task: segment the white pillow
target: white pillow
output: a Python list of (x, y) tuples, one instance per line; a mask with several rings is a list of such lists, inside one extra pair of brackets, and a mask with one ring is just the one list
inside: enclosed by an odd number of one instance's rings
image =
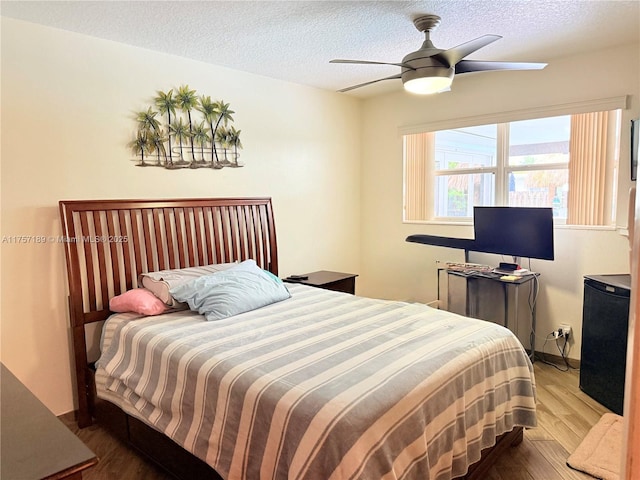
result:
[(236, 262), (231, 263), (215, 264), (203, 266), (144, 273), (139, 276), (139, 284), (150, 291), (167, 305), (173, 307), (177, 307), (181, 304), (171, 296), (169, 290), (175, 288), (199, 277), (228, 269), (239, 264)]
[(204, 315), (208, 321), (220, 320), (288, 299), (291, 295), (281, 280), (273, 274), (258, 267), (255, 261), (251, 259), (245, 261), (230, 269), (200, 277), (171, 290), (176, 299), (188, 303), (190, 309)]

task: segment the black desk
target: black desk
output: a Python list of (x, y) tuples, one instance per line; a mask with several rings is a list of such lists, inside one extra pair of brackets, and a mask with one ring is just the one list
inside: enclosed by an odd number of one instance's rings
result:
[[(531, 292), (532, 302), (530, 308), (530, 350), (529, 355), (532, 363), (534, 359), (536, 320), (536, 301), (538, 293), (538, 272), (520, 276), (512, 280), (503, 280), (504, 274), (498, 274), (490, 272), (452, 270), (443, 266), (438, 266), (438, 305), (442, 305), (440, 290), (440, 275), (442, 271), (447, 274), (447, 309), (470, 317), (485, 320), (492, 320), (489, 318), (485, 318), (480, 307), (481, 301), (488, 301), (493, 304), (497, 304), (494, 298), (488, 298), (491, 292), (487, 293), (487, 283), (497, 286), (502, 290), (502, 325), (511, 330), (517, 335), (518, 331), (519, 290), (520, 286), (528, 284), (532, 290)], [(454, 298), (450, 286), (452, 276), (462, 280), (465, 285), (465, 292), (463, 298)], [(513, 325), (509, 321), (509, 309), (511, 295), (513, 301)], [(459, 308), (457, 310), (451, 306), (457, 302)], [(460, 306), (460, 299), (465, 303)], [(510, 290), (514, 291), (510, 296)]]
[(9, 480), (14, 479), (34, 480), (43, 479), (65, 479), (82, 480), (82, 471), (97, 463), (98, 459), (92, 451), (77, 437), (26, 388), (4, 365), (0, 363), (1, 400), (0, 404), (1, 414), (1, 430), (2, 446), (0, 466), (0, 478)]

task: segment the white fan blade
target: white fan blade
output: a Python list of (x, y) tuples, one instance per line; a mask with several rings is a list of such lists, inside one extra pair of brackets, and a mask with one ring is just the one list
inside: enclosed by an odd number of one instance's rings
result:
[(478, 72), (482, 71), (501, 70), (537, 70), (545, 68), (548, 64), (544, 63), (507, 62), (476, 61), (470, 60), (463, 60), (455, 65), (455, 73), (458, 74)]
[(450, 67), (455, 65), (468, 55), (485, 46), (502, 38), (501, 36), (488, 34), (439, 53), (433, 57), (444, 62)]
[(357, 64), (367, 64), (388, 65), (392, 65), (402, 67), (413, 70), (415, 69), (405, 64), (401, 63), (379, 62), (375, 61), (353, 60), (337, 59), (333, 59), (328, 63), (334, 63)]

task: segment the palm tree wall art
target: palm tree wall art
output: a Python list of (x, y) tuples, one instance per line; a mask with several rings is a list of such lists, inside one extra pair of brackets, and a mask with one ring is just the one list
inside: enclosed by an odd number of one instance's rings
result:
[[(182, 85), (175, 92), (173, 88), (166, 92), (157, 91), (154, 100), (154, 107), (136, 113), (137, 131), (133, 140), (128, 143), (136, 156), (137, 166), (157, 166), (169, 169), (194, 168), (207, 168), (220, 169), (224, 167), (240, 167), (244, 165), (238, 162), (239, 154), (238, 150), (242, 148), (239, 130), (229, 124), (233, 122), (234, 111), (230, 109), (230, 104), (221, 100), (212, 101), (210, 96), (199, 95), (187, 85)], [(164, 127), (161, 121), (166, 121)]]

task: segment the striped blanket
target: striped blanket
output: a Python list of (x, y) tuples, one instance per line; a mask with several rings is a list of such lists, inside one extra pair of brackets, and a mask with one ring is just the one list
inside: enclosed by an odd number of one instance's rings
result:
[(190, 310), (148, 318), (126, 313), (110, 317), (105, 326), (97, 375), (98, 395), (159, 430), (213, 467), (224, 479), (447, 479), (465, 474), (468, 466), (479, 459), (481, 450), (494, 444), (496, 436), (518, 426), (535, 427), (535, 388), (532, 366), (518, 339), (501, 326), (452, 314), (417, 304), (370, 299), (299, 285), (290, 285), (291, 299), (224, 320), (209, 322)]

